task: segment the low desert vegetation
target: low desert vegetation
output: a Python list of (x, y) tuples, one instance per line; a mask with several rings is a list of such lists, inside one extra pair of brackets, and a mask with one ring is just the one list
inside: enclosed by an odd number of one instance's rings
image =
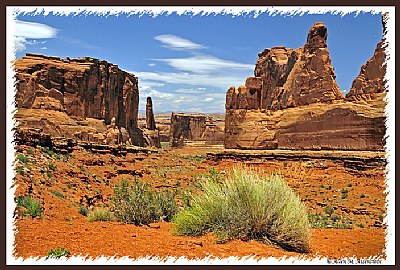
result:
[(22, 208), (19, 212), (20, 215), (24, 217), (25, 216), (29, 215), (33, 218), (38, 217), (36, 216), (41, 216), (41, 203), (38, 199), (33, 199), (28, 195), (29, 196), (18, 197), (14, 200), (17, 204), (17, 206)]
[(146, 225), (150, 223), (162, 220), (166, 221), (170, 221), (177, 211), (177, 207), (174, 193), (168, 190), (161, 191), (155, 190), (151, 190), (149, 184), (140, 182), (135, 179), (132, 183), (128, 180), (125, 179), (115, 186), (114, 191), (114, 197), (112, 198), (115, 217), (122, 222), (138, 225)]
[(268, 243), (274, 243), (286, 249), (301, 252), (309, 252), (310, 227), (306, 208), (299, 198), (290, 188), (279, 174), (265, 175), (241, 168), (237, 168), (225, 179), (211, 177), (217, 174), (213, 171), (209, 177), (205, 176), (202, 182), (202, 193), (197, 195), (193, 196), (190, 206), (186, 207), (178, 214), (173, 219), (176, 234), (197, 236), (212, 232), (216, 235), (218, 242), (225, 242), (234, 239), (256, 239)]
[(46, 259), (60, 259), (62, 257), (66, 257), (71, 254), (70, 253), (70, 252), (64, 248), (53, 248), (55, 249), (51, 249), (48, 251)]
[(87, 214), (87, 219), (89, 222), (104, 221), (114, 221), (115, 219), (114, 214), (108, 210), (104, 208), (96, 208), (92, 211), (89, 211)]

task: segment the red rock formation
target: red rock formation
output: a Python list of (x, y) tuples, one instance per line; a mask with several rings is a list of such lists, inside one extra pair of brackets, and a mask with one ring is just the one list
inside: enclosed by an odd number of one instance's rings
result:
[(306, 44), (301, 48), (295, 50), (280, 46), (265, 50), (259, 54), (259, 59), (257, 60), (254, 73), (255, 77), (249, 77), (246, 81), (246, 87), (241, 86), (237, 91), (234, 87), (227, 92), (227, 108), (236, 109), (259, 109), (278, 110), (286, 108), (306, 105), (318, 102), (331, 102), (334, 100), (340, 100), (344, 98), (335, 80), (336, 75), (332, 66), (326, 43), (327, 37), (327, 29), (323, 23), (315, 23), (309, 31)]
[(100, 60), (92, 58), (62, 59), (58, 57), (50, 57), (37, 54), (27, 54), (26, 56), (15, 61), (15, 67), (17, 82), (17, 89), (16, 98), (17, 108), (54, 110), (65, 111), (67, 115), (72, 116), (104, 119), (106, 124), (110, 124), (113, 117), (115, 117), (118, 128), (126, 128), (134, 144), (139, 145), (144, 144), (141, 132), (137, 127), (138, 104), (139, 100), (138, 81), (134, 75), (121, 70), (116, 65)]
[(215, 121), (209, 116), (203, 115), (199, 115), (179, 113), (172, 113), (171, 117), (170, 134), (170, 145), (173, 147), (181, 147), (190, 144), (193, 146), (222, 145), (224, 138), (224, 122), (219, 120)]
[(170, 145), (173, 147), (179, 147), (183, 146), (185, 141), (199, 141), (203, 140), (203, 136), (206, 126), (206, 117), (203, 115), (191, 115), (180, 113), (171, 113), (170, 140)]
[(360, 73), (354, 81), (353, 80), (352, 86), (349, 92), (346, 96), (346, 99), (353, 100), (365, 99), (369, 99), (371, 95), (378, 93), (382, 93), (386, 91), (385, 84), (384, 76), (386, 73), (386, 55), (384, 49), (384, 39), (378, 43), (378, 44), (374, 52), (374, 55), (368, 60), (366, 64), (362, 65)]
[[(331, 149), (354, 150), (383, 150), (385, 130), (383, 80), (384, 68), (381, 64), (384, 58), (380, 44), (375, 52), (374, 57), (363, 67), (360, 75), (353, 84), (352, 90), (345, 101), (335, 81), (335, 74), (330, 62), (328, 50), (326, 45), (327, 31), (325, 26), (321, 23), (316, 23), (309, 31), (306, 44), (301, 48), (294, 50), (283, 47), (275, 47), (271, 49), (267, 49), (260, 53), (255, 68), (255, 77), (248, 77), (245, 85), (236, 90), (233, 86), (227, 91), (226, 100), (226, 115), (224, 144), (226, 148), (251, 149)], [(375, 93), (367, 98), (367, 102), (350, 102), (349, 100), (357, 101), (360, 96), (366, 97), (366, 93)]]

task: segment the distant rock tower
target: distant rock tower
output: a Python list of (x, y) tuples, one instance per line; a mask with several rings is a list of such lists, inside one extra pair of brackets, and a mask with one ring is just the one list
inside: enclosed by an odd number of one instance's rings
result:
[(156, 126), (153, 112), (153, 108), (152, 101), (151, 97), (147, 97), (146, 112), (146, 125), (147, 129), (151, 130), (155, 130), (156, 128)]

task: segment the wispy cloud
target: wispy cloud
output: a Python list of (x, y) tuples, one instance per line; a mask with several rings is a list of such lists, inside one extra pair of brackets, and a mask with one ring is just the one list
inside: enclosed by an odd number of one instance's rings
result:
[(163, 46), (170, 49), (177, 50), (194, 50), (207, 48), (202, 45), (198, 44), (186, 39), (173, 35), (165, 34), (167, 35), (159, 35), (154, 37), (154, 39), (163, 43)]
[(232, 61), (221, 59), (208, 55), (197, 55), (192, 57), (184, 58), (158, 59), (153, 60), (161, 61), (166, 63), (177, 70), (190, 72), (195, 73), (204, 74), (218, 71), (229, 70), (245, 70), (250, 72), (254, 69), (254, 65), (248, 64), (239, 63)]
[(15, 47), (17, 52), (20, 52), (26, 50), (26, 46), (29, 45), (43, 44), (46, 41), (38, 41), (35, 39), (42, 39), (55, 38), (57, 34), (57, 29), (44, 24), (15, 20)]
[(201, 94), (205, 93), (206, 89), (207, 88), (198, 87), (200, 88), (183, 88), (175, 90), (174, 91), (174, 92), (179, 93), (197, 94)]
[[(153, 101), (154, 110), (161, 112), (173, 111), (196, 112), (224, 112), (225, 96), (226, 91), (232, 85), (237, 86), (243, 84), (246, 77), (252, 74), (254, 69), (254, 65), (223, 59), (210, 55), (199, 53), (197, 50), (207, 48), (204, 46), (174, 35), (161, 35), (154, 38), (161, 42), (163, 46), (170, 49), (185, 51), (190, 54), (186, 57), (173, 58), (167, 57), (159, 59), (151, 59), (151, 60), (165, 63), (169, 68), (162, 71), (142, 71), (132, 72), (140, 79), (139, 83), (140, 97), (140, 108), (144, 107), (146, 97), (151, 96)], [(157, 65), (150, 65), (153, 67)]]

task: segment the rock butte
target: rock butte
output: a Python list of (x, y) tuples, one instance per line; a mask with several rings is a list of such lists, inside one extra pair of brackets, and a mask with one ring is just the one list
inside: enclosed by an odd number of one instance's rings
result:
[(123, 71), (116, 65), (90, 57), (71, 59), (61, 59), (57, 57), (27, 53), (25, 57), (16, 60), (14, 64), (17, 82), (16, 103), (18, 110), (14, 117), (18, 122), (18, 128), (22, 130), (36, 128), (41, 132), (55, 136), (62, 136), (80, 141), (88, 141), (96, 143), (116, 144), (123, 143), (141, 146), (150, 145), (157, 145), (157, 135), (155, 131), (148, 131), (137, 128), (139, 95), (137, 77), (130, 73)]
[(196, 142), (201, 146), (208, 145), (212, 145), (223, 144), (224, 132), (222, 128), (213, 121), (211, 117), (208, 117), (204, 115), (200, 115), (179, 113), (172, 113), (171, 117), (170, 134), (170, 147), (181, 147), (189, 145), (196, 146)]
[(327, 29), (322, 22), (317, 22), (310, 28), (305, 46), (294, 50), (282, 46), (266, 49), (259, 53), (254, 72), (255, 76), (247, 78), (245, 85), (238, 88), (232, 87), (226, 92), (226, 116), (224, 144), (225, 148), (248, 149), (317, 149), (350, 150), (383, 150), (385, 130), (385, 96), (384, 75), (387, 68), (384, 64), (385, 54), (382, 40), (378, 45), (374, 54), (362, 68), (360, 74), (354, 81), (350, 91), (345, 98), (339, 89), (335, 80), (336, 75), (332, 66), (327, 46)]

